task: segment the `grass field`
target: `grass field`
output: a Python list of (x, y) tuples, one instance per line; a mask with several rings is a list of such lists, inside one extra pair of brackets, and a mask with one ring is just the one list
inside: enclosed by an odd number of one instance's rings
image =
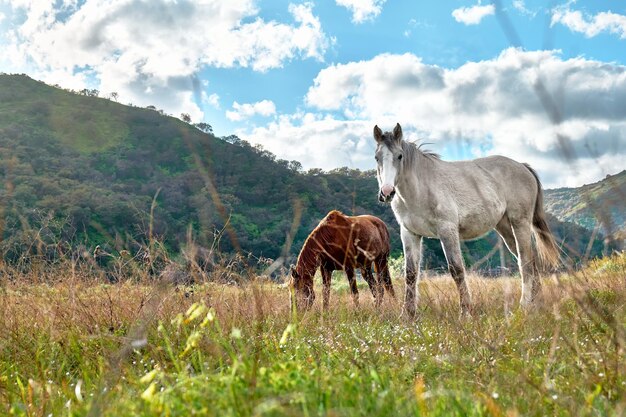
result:
[[(456, 289), (450, 278), (424, 279), (420, 284), (419, 318), (412, 321), (401, 315), (401, 303), (388, 301), (377, 311), (370, 293), (362, 286), (360, 308), (353, 307), (343, 278), (335, 278), (329, 312), (320, 311), (319, 297), (312, 310), (298, 317), (289, 310), (288, 290), (261, 278), (240, 287), (208, 283), (180, 289), (139, 278), (115, 285), (99, 285), (97, 272), (63, 266), (20, 273), (4, 270), (0, 292), (0, 415), (55, 416), (73, 415), (254, 416), (571, 416), (615, 416), (626, 414), (626, 361), (625, 357), (626, 301), (626, 256), (594, 263), (580, 273), (544, 278), (544, 306), (528, 313), (519, 309), (520, 279), (469, 279), (475, 307), (471, 318), (459, 318)], [(400, 299), (404, 284), (394, 281)]]

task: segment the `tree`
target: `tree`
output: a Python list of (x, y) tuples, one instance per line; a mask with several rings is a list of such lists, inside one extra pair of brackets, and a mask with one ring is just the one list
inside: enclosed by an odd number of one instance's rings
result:
[(200, 122), (201, 123), (196, 123), (194, 126), (200, 130), (208, 134), (212, 134), (213, 132), (212, 126), (209, 124), (208, 123)]
[(116, 101), (117, 103), (118, 99), (118, 93), (116, 92), (111, 92), (110, 94), (110, 98)]
[(323, 175), (324, 173), (324, 171), (322, 169), (318, 168), (310, 168), (306, 174), (308, 176), (309, 176), (313, 177)]
[(302, 164), (299, 161), (293, 160), (291, 161), (290, 161), (288, 166), (289, 168), (290, 169), (296, 172), (301, 172), (303, 168)]
[(231, 135), (223, 137), (222, 136), (222, 140), (235, 145), (241, 145), (243, 141), (238, 137), (235, 135)]
[(181, 120), (187, 123), (191, 123), (191, 116), (189, 114), (185, 113), (181, 113)]

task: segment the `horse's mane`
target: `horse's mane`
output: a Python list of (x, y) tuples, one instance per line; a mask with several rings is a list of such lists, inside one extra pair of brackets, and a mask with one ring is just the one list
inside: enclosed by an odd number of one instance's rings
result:
[(434, 152), (427, 149), (422, 149), (423, 146), (428, 145), (433, 143), (429, 143), (425, 142), (417, 144), (412, 142), (405, 142), (415, 146), (416, 146), (418, 151), (423, 155), (427, 157), (427, 158), (440, 160), (441, 158), (440, 154)]
[(406, 141), (402, 141), (401, 144), (403, 152), (409, 154), (409, 156), (414, 158), (415, 156), (420, 155), (425, 157), (431, 160), (440, 160), (441, 158), (439, 154), (424, 148), (423, 147), (431, 143), (425, 143), (427, 142), (419, 143)]

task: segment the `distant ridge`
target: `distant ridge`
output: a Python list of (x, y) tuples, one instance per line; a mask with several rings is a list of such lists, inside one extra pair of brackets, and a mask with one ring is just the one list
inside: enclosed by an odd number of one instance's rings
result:
[(598, 226), (603, 234), (607, 233), (607, 223), (611, 233), (623, 236), (626, 229), (626, 170), (614, 175), (609, 175), (600, 181), (577, 188), (562, 188), (546, 190), (545, 195), (545, 206), (547, 211), (556, 216), (559, 220), (573, 222), (591, 230)]

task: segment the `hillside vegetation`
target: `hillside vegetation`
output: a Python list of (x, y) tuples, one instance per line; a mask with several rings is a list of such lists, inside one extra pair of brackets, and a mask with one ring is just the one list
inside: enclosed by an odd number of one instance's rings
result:
[(597, 226), (605, 233), (614, 233), (622, 239), (626, 239), (626, 170), (614, 175), (609, 175), (601, 181), (576, 188), (562, 188), (545, 191), (545, 203), (547, 211), (558, 217), (560, 220), (574, 222), (592, 231)]
[[(220, 138), (157, 110), (120, 105), (111, 100), (68, 92), (19, 75), (0, 75), (0, 251), (4, 260), (13, 263), (28, 262), (35, 255), (54, 262), (70, 253), (92, 252), (97, 245), (105, 253), (116, 255), (128, 249), (133, 254), (154, 241), (160, 241), (173, 259), (190, 241), (207, 248), (217, 244), (221, 253), (251, 253), (257, 258), (276, 258), (285, 252), (285, 243), (292, 242), (286, 254), (292, 258), (299, 250), (307, 235), (329, 210), (338, 209), (347, 214), (372, 214), (382, 218), (391, 229), (393, 256), (401, 254), (398, 227), (390, 208), (377, 202), (375, 173), (343, 168), (327, 172), (316, 170), (303, 172), (298, 162), (281, 160), (259, 147), (254, 147), (234, 136)], [(591, 232), (582, 227), (550, 218), (551, 226), (561, 241), (565, 241), (564, 251), (574, 260), (601, 254), (602, 247), (600, 238), (589, 245)], [(489, 252), (498, 240), (494, 233), (483, 239), (466, 243), (466, 262), (470, 266)], [(425, 246), (425, 267), (442, 267), (446, 262), (437, 240), (427, 240)], [(493, 255), (483, 267), (499, 265), (499, 258)], [(509, 267), (513, 264), (511, 257), (507, 256)]]

